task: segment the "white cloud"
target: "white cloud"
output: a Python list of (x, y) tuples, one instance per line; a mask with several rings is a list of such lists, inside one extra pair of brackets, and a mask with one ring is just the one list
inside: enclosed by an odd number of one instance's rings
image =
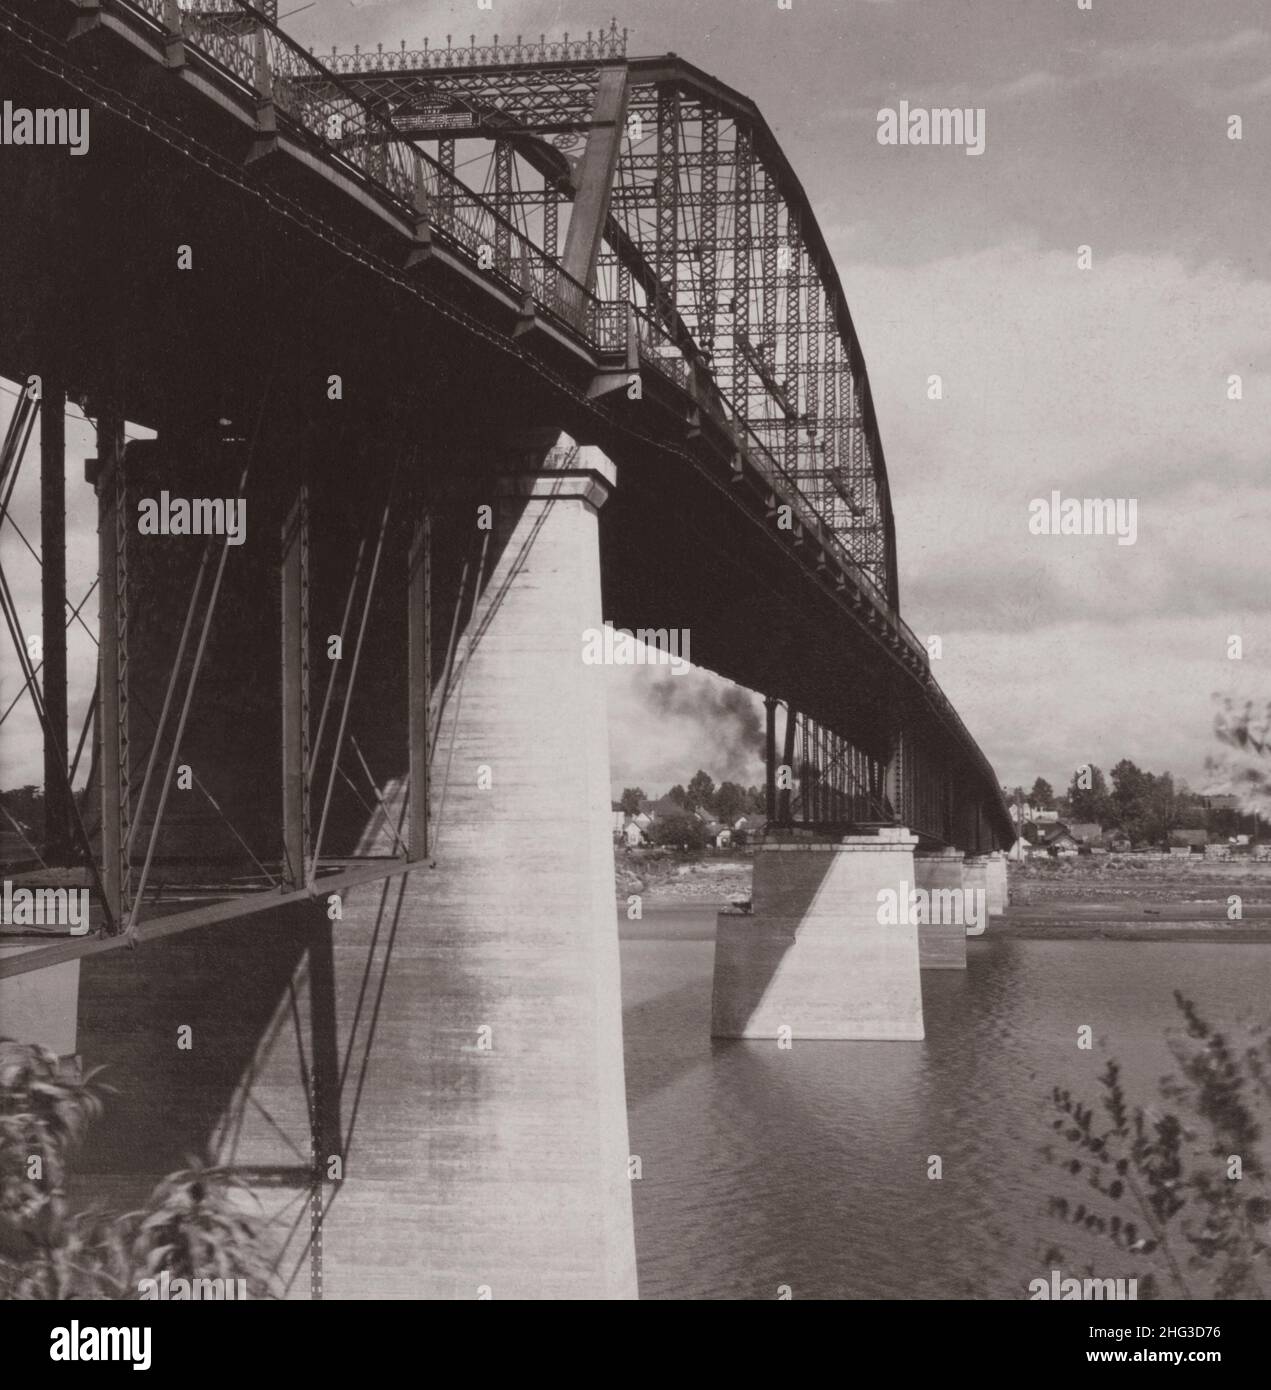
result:
[[(1074, 255), (1019, 241), (969, 255), (904, 266), (853, 263), (845, 281), (862, 337), (888, 460), (897, 520), (902, 606), (915, 631), (943, 636), (946, 656), (936, 673), (1004, 776), (1018, 758), (1043, 770), (1089, 746), (1096, 761), (1144, 749), (1148, 764), (1198, 772), (1211, 748), (1209, 694), (1237, 677), (1265, 697), (1271, 689), (1271, 338), (1271, 284), (1219, 265), (1192, 266), (1175, 257), (1095, 254), (1095, 269), (1081, 273)], [(1121, 548), (1110, 538), (1033, 536), (1027, 528), (1028, 502), (1056, 488), (1065, 496), (1137, 498), (1138, 543)], [(1246, 661), (1226, 662), (1225, 637), (1246, 634)], [(1230, 372), (1243, 374), (1243, 401), (1226, 399)], [(945, 400), (927, 400), (928, 374), (943, 377)]]

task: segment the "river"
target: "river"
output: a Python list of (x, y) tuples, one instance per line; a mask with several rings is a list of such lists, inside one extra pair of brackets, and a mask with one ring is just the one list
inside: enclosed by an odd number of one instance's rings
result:
[[(1100, 1277), (1140, 1277), (1151, 1265), (1101, 1243), (1081, 1245), (1045, 1211), (1050, 1194), (1091, 1195), (1045, 1161), (1040, 1151), (1050, 1136), (1050, 1088), (1060, 1083), (1094, 1103), (1101, 1093), (1096, 1078), (1110, 1055), (1121, 1061), (1132, 1101), (1159, 1105), (1155, 1080), (1174, 1068), (1163, 1031), (1179, 1019), (1172, 992), (1179, 987), (1222, 1027), (1266, 1011), (1271, 998), (1271, 949), (1252, 944), (992, 939), (970, 940), (967, 972), (923, 972), (925, 1042), (803, 1042), (781, 1051), (775, 1042), (712, 1041), (709, 1036), (714, 909), (696, 906), (648, 911), (642, 923), (620, 921), (631, 1151), (641, 1159), (642, 1177), (633, 1184), (641, 1297), (650, 1298), (776, 1298), (782, 1285), (796, 1298), (1026, 1298), (1029, 1280), (1048, 1273), (1047, 1246), (1063, 1239), (1080, 1275), (1088, 1258)], [(1078, 1027), (1093, 1028), (1095, 1050), (1078, 1050)], [(943, 1162), (939, 1181), (927, 1177), (932, 1154)]]

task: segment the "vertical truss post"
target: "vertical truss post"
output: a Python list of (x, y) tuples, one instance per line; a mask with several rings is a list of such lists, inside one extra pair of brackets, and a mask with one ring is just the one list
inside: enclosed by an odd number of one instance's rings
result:
[(803, 355), (801, 329), (801, 249), (796, 218), (792, 212), (787, 219), (787, 249), (789, 260), (787, 270), (786, 293), (785, 361), (786, 387), (790, 408), (785, 421), (785, 466), (792, 476), (798, 474), (799, 452), (799, 423), (800, 381)]
[(821, 769), (819, 763), (818, 727), (815, 721), (805, 717), (803, 726), (804, 734), (805, 760), (810, 768), (810, 785), (811, 795), (807, 799), (805, 818), (809, 823), (815, 823), (819, 818), (819, 810), (821, 783)]
[(550, 260), (555, 261), (558, 257), (559, 235), (558, 230), (559, 196), (555, 188), (550, 184), (545, 182), (543, 197), (543, 251)]
[(495, 144), (495, 210), (501, 220), (496, 223), (495, 236), (496, 266), (503, 275), (511, 276), (511, 233), (509, 225), (512, 214), (511, 198), (512, 192), (512, 146), (508, 140), (497, 140)]
[(821, 771), (819, 753), (819, 728), (815, 721), (805, 718), (803, 727), (804, 737), (804, 761), (808, 771), (808, 794), (805, 798), (805, 820), (810, 823), (816, 823), (820, 818)]
[(775, 371), (778, 330), (777, 313), (779, 250), (779, 223), (780, 203), (776, 180), (765, 170), (763, 202), (761, 263), (762, 285), (761, 356), (770, 371)]
[[(824, 430), (823, 435), (823, 467), (826, 478), (836, 476), (836, 471), (843, 462), (842, 443), (843, 422), (840, 414), (841, 404), (838, 394), (838, 368), (841, 346), (830, 304), (827, 300), (823, 403)], [(833, 505), (835, 514), (842, 516), (849, 528), (854, 526), (852, 504), (836, 496)], [(854, 559), (860, 560), (853, 535), (851, 550)], [(854, 497), (855, 490), (848, 488)]]
[(807, 373), (807, 417), (809, 437), (815, 442), (818, 426), (819, 400), (822, 317), (821, 311), (823, 291), (818, 277), (814, 276), (809, 286), (808, 300), (809, 320), (808, 328)]
[(655, 274), (657, 282), (657, 319), (669, 328), (674, 318), (677, 298), (679, 199), (679, 97), (676, 89), (669, 84), (658, 87), (657, 105)]
[(811, 760), (811, 751), (809, 745), (809, 722), (806, 715), (798, 716), (798, 764), (800, 771), (800, 794), (802, 821), (806, 825), (810, 820), (812, 779), (810, 766)]
[(309, 793), (309, 502), (307, 485), (300, 483), (282, 529), (281, 558), (283, 831), (284, 881), (290, 889), (302, 886), (310, 848)]
[(734, 231), (732, 308), (734, 349), (733, 360), (735, 403), (745, 419), (749, 417), (749, 367), (746, 356), (738, 347), (740, 343), (749, 341), (750, 317), (750, 280), (752, 243), (751, 220), (751, 136), (747, 128), (737, 124), (735, 128), (734, 153)]
[(885, 793), (897, 823), (904, 824), (906, 819), (906, 755), (904, 730), (897, 730), (891, 752), (884, 771)]
[(70, 799), (67, 785), (67, 687), (65, 509), (65, 386), (59, 375), (51, 371), (44, 376), (40, 420), (40, 478), (42, 631), (43, 657), (42, 694), (47, 717), (44, 740), (44, 859), (50, 864), (65, 863), (69, 855)]
[[(793, 773), (794, 765), (797, 716), (792, 706), (787, 701), (785, 718), (782, 763), (787, 768), (789, 777)], [(792, 789), (787, 786), (779, 790), (778, 796), (777, 819), (780, 824), (789, 825), (792, 820), (792, 809), (791, 805)]]
[(817, 741), (819, 766), (818, 789), (818, 822), (825, 823), (831, 819), (829, 802), (830, 786), (830, 767), (827, 731), (823, 725), (817, 724)]
[(768, 821), (775, 822), (777, 813), (776, 777), (776, 710), (778, 702), (774, 697), (765, 697), (764, 701), (766, 718), (765, 749), (765, 814)]
[[(440, 182), (442, 220), (446, 226), (452, 225), (454, 214), (454, 189), (449, 179), (443, 177)], [(451, 138), (444, 138), (438, 141), (438, 162), (445, 173), (453, 176), (455, 169), (455, 140)]]
[(707, 354), (713, 353), (716, 332), (719, 205), (718, 190), (718, 136), (719, 116), (716, 108), (704, 104), (701, 109), (700, 130), (701, 169), (700, 256), (700, 298), (698, 314), (698, 328), (700, 344)]
[(431, 684), (431, 512), (425, 507), (416, 518), (408, 560), (408, 720), (410, 811), (406, 854), (412, 861), (425, 859), (429, 851), (429, 818), (430, 800), (429, 767)]
[(839, 771), (835, 756), (837, 739), (833, 731), (827, 727), (824, 731), (824, 743), (826, 770), (825, 813), (827, 822), (837, 823), (836, 801), (837, 797), (837, 782)]
[(101, 792), (101, 846), (102, 884), (108, 910), (117, 923), (127, 913), (130, 903), (130, 862), (127, 849), (131, 812), (128, 682), (128, 604), (127, 563), (128, 513), (126, 487), (124, 421), (119, 414), (102, 412), (97, 421), (99, 463), (95, 479), (98, 502), (99, 692), (97, 731)]

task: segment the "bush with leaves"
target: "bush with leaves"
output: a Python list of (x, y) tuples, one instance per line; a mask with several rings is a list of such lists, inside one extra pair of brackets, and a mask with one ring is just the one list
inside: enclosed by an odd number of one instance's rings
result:
[(49, 1049), (0, 1038), (0, 1299), (138, 1299), (141, 1281), (167, 1269), (170, 1278), (244, 1280), (250, 1298), (273, 1297), (275, 1280), (261, 1250), (257, 1226), (242, 1215), (234, 1194), (247, 1189), (227, 1170), (198, 1163), (159, 1182), (143, 1209), (116, 1216), (96, 1209), (72, 1213), (65, 1196), (69, 1156), (103, 1106), (104, 1088), (93, 1073), (82, 1079), (68, 1073)]
[[(1236, 1045), (1204, 1019), (1190, 1000), (1174, 993), (1185, 1025), (1170, 1032), (1169, 1045), (1181, 1073), (1160, 1083), (1162, 1110), (1130, 1109), (1118, 1064), (1110, 1060), (1101, 1076), (1103, 1123), (1096, 1123), (1096, 1110), (1057, 1087), (1052, 1100), (1059, 1114), (1052, 1126), (1068, 1150), (1043, 1149), (1048, 1159), (1088, 1185), (1101, 1200), (1052, 1196), (1050, 1214), (1110, 1242), (1119, 1251), (1152, 1261), (1155, 1268), (1138, 1278), (1143, 1297), (1265, 1298), (1271, 1288), (1271, 1184), (1265, 1126), (1271, 1118), (1271, 1034), (1265, 1024), (1248, 1028), (1248, 1037)], [(1053, 1246), (1046, 1254), (1047, 1263), (1063, 1261), (1065, 1252)]]

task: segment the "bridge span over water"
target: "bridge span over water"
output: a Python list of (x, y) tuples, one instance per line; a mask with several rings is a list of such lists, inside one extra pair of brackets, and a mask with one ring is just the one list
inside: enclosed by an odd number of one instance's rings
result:
[[(275, 1196), (289, 1288), (333, 1296), (634, 1293), (603, 671), (582, 662), (583, 634), (602, 625), (690, 630), (693, 660), (765, 697), (768, 835), (756, 854), (752, 909), (719, 918), (713, 1029), (720, 1038), (922, 1038), (920, 966), (966, 966), (964, 923), (880, 925), (880, 889), (982, 889), (1000, 910), (1011, 823), (992, 769), (934, 679), (925, 647), (903, 622), (887, 467), (860, 344), (838, 274), (796, 173), (753, 102), (679, 56), (628, 57), (624, 35), (312, 56), (260, 9), (234, 0), (0, 0), (0, 85), (16, 109), (89, 112), (89, 149), (0, 148), (0, 203), (10, 210), (0, 274), (0, 374), (30, 387), (12, 414), (2, 462), (9, 488), (40, 415), (43, 671), (18, 654), (45, 736), (46, 861), (79, 866), (99, 906), (87, 937), (4, 944), (0, 1004), (61, 1052), (112, 1063), (128, 1081), (119, 1124), (93, 1157), (105, 1182), (164, 1171), (204, 1144)], [(69, 399), (97, 423), (98, 663), (87, 792), (73, 795), (67, 704), (63, 414)], [(244, 540), (139, 532), (142, 503), (162, 497), (242, 502)], [(207, 1042), (179, 1055), (168, 1043), (183, 1022)], [(31, 624), (0, 585), (12, 636)], [(129, 442), (126, 420), (157, 432)]]

